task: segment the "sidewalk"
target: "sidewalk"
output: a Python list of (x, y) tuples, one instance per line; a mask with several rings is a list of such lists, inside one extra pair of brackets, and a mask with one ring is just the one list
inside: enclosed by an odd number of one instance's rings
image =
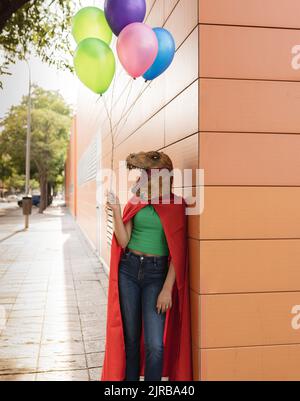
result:
[(98, 260), (83, 237), (72, 218), (64, 208), (49, 208), (44, 215), (34, 214), (31, 219), (31, 226), (28, 232), (21, 231), (9, 237), (9, 235), (23, 228), (23, 217), (20, 210), (10, 210), (0, 218), (0, 381), (11, 380), (15, 381), (24, 380), (29, 381), (60, 380), (83, 381), (96, 380), (100, 378), (105, 340), (106, 311), (108, 279)]

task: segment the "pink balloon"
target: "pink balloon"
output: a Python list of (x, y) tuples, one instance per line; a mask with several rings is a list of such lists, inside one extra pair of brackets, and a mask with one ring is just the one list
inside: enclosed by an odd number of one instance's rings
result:
[(152, 28), (145, 24), (141, 23), (132, 23), (123, 29), (118, 38), (117, 47), (117, 51), (120, 61), (127, 72), (134, 78), (140, 77), (153, 65), (158, 53), (158, 40)]

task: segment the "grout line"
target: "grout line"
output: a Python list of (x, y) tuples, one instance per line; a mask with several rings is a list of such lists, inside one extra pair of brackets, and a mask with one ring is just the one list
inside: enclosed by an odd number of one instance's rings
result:
[[(41, 327), (41, 337), (39, 347), (37, 362), (37, 371), (39, 370), (39, 366), (40, 362), (42, 345), (43, 338), (45, 325), (46, 311), (48, 298), (49, 292), (49, 288), (50, 278), (52, 274), (53, 270), (53, 261), (51, 264), (51, 269), (49, 269), (48, 274), (47, 286), (45, 291), (46, 293), (45, 301), (44, 312)], [(35, 381), (37, 380), (37, 372), (36, 374)]]
[[(198, 105), (197, 109), (198, 113), (197, 120), (198, 129), (199, 133), (198, 142), (198, 169), (201, 165), (201, 134), (200, 130), (201, 122), (200, 118), (201, 114), (200, 109), (201, 104), (200, 81), (199, 79), (197, 97)], [(198, 359), (198, 353), (197, 351), (196, 356), (198, 360), (198, 370), (196, 373), (193, 368), (193, 379), (196, 375), (201, 383), (202, 380), (202, 360), (200, 356)], [(198, 76), (202, 75), (201, 74), (200, 52), (201, 34), (201, 30), (199, 25), (198, 50)], [(202, 344), (202, 327), (201, 320), (199, 324), (200, 325), (199, 336), (198, 334), (199, 343)], [(200, 21), (200, 1), (197, 1), (197, 20)], [(199, 256), (199, 277), (201, 277), (201, 262)], [(200, 296), (199, 301), (199, 307), (202, 311), (202, 300)], [(199, 255), (201, 250), (201, 241), (199, 244)], [(188, 244), (189, 239), (187, 237), (187, 249), (189, 246), (189, 242)], [(199, 289), (201, 285), (200, 282), (201, 281), (199, 278)], [(199, 237), (200, 235), (200, 223), (199, 225)], [(189, 259), (189, 270), (191, 261)], [(194, 354), (193, 349), (191, 354)], [(191, 292), (191, 289), (189, 284), (189, 288)], [(191, 331), (192, 333), (192, 326)], [(194, 360), (194, 358), (191, 359)]]
[(283, 241), (300, 240), (300, 238), (295, 237), (291, 238), (271, 238), (273, 237), (267, 238), (222, 238), (209, 238), (211, 239), (203, 238), (199, 238), (191, 237), (190, 235), (189, 239), (198, 240), (196, 241), (204, 242), (223, 241), (274, 241), (274, 240), (278, 241)]
[(200, 81), (206, 79), (206, 80), (210, 80), (237, 81), (245, 81), (264, 82), (271, 82), (276, 83), (280, 82), (295, 83), (300, 83), (300, 80), (282, 79), (261, 78), (256, 78), (236, 77), (219, 77), (207, 76), (203, 76), (199, 75), (199, 77)]
[(263, 135), (298, 135), (300, 134), (300, 130), (299, 132), (281, 132), (261, 131), (241, 131), (243, 130), (237, 131), (215, 130), (205, 130), (203, 129), (198, 132), (200, 133), (205, 133), (224, 134), (242, 134)]
[(243, 295), (248, 296), (257, 295), (264, 294), (262, 295), (275, 294), (299, 294), (300, 290), (292, 290), (262, 291), (257, 291), (237, 292), (229, 292), (209, 293), (203, 292), (199, 293), (199, 292), (190, 287), (190, 290), (200, 297), (203, 296), (207, 297), (214, 296), (230, 296)]
[(300, 185), (285, 185), (265, 184), (226, 184), (228, 185), (222, 184), (205, 184), (203, 185), (195, 185), (192, 187), (196, 187), (223, 188), (271, 188), (300, 188)]
[(264, 344), (244, 345), (231, 346), (207, 347), (208, 348), (199, 347), (194, 343), (192, 344), (197, 347), (202, 351), (211, 350), (220, 350), (224, 349), (225, 350), (232, 349), (232, 350), (249, 348), (266, 347), (276, 347), (281, 346), (285, 347), (292, 346), (300, 346), (300, 343), (284, 343)]
[(177, 7), (181, 0), (177, 0), (176, 4), (175, 4), (170, 13), (165, 19), (163, 24), (163, 28), (165, 26), (170, 18)]
[[(37, 371), (30, 370), (25, 372), (13, 373), (15, 372), (7, 373), (1, 373), (0, 371), (0, 377), (11, 376), (18, 376), (31, 375), (35, 375), (47, 373), (58, 373), (63, 372), (61, 373), (68, 372), (87, 371), (90, 369), (101, 369), (102, 367), (103, 366), (99, 366), (97, 367), (85, 368), (79, 369), (81, 368), (71, 369), (62, 369), (56, 370), (58, 369), (50, 370), (35, 370)], [(83, 354), (77, 354), (73, 356), (76, 356), (81, 355)]]
[(207, 22), (199, 22), (199, 25), (208, 26), (215, 26), (230, 27), (249, 28), (269, 29), (286, 30), (292, 30), (299, 31), (300, 33), (300, 27), (296, 28), (297, 27), (280, 27), (272, 26), (254, 25), (250, 25), (244, 24), (246, 25), (240, 24), (219, 23)]
[[(82, 341), (84, 352), (86, 364), (89, 381), (91, 381), (91, 378), (89, 370), (88, 361), (87, 355), (88, 355), (86, 348), (85, 339), (84, 340), (83, 329), (83, 324), (80, 311), (78, 300), (78, 296), (77, 291), (75, 279), (73, 269), (72, 259), (70, 263), (71, 268), (73, 284), (77, 306), (78, 315), (80, 324), (80, 329), (81, 333)], [(89, 260), (90, 256), (87, 249), (87, 244), (85, 240), (84, 242), (81, 236), (81, 238), (79, 237), (82, 243), (83, 241), (84, 243), (84, 250)]]

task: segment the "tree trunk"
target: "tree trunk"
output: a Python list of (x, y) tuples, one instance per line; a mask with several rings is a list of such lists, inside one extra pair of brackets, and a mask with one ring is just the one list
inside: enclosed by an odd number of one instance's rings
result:
[(13, 1), (9, 0), (1, 0), (0, 7), (0, 33), (1, 33), (9, 19), (10, 19), (15, 12), (16, 12), (27, 3), (31, 2), (29, 1), (31, 0), (17, 0)]
[(49, 202), (49, 201), (52, 194), (52, 185), (49, 181), (48, 183), (47, 188), (47, 207)]
[(41, 213), (42, 214), (47, 207), (47, 201), (48, 195), (47, 197), (48, 189), (48, 185), (47, 176), (48, 175), (44, 174), (40, 176), (40, 190), (41, 196), (39, 208), (39, 213)]

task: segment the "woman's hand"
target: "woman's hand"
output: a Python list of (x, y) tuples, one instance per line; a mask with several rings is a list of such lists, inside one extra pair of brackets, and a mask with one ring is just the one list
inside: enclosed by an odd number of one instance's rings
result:
[(109, 208), (111, 210), (112, 210), (114, 214), (119, 213), (121, 214), (121, 208), (119, 198), (112, 192), (110, 191), (106, 193), (107, 199), (105, 209), (107, 213)]
[(169, 289), (163, 288), (159, 295), (158, 299), (157, 300), (157, 308), (158, 314), (168, 312), (166, 311), (172, 308), (172, 291)]

